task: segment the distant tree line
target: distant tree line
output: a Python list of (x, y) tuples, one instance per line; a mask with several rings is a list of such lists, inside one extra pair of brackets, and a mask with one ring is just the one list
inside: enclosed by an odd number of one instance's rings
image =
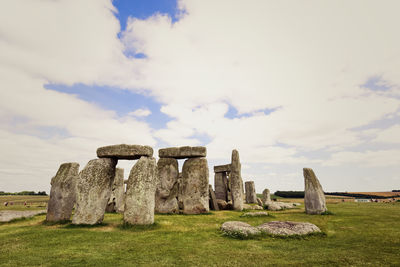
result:
[(392, 190), (392, 192), (400, 192), (400, 190)]
[[(389, 197), (374, 195), (369, 195), (352, 193), (342, 192), (325, 192), (326, 196), (327, 195), (344, 196), (349, 197), (373, 199), (379, 199), (392, 198), (391, 196)], [(286, 198), (304, 198), (304, 191), (275, 191), (274, 195)], [(391, 192), (400, 192), (400, 190), (396, 191), (394, 190)]]
[(45, 191), (38, 191), (37, 193), (34, 191), (30, 191), (14, 192), (15, 193), (0, 191), (0, 195), (40, 195), (47, 196), (47, 195)]

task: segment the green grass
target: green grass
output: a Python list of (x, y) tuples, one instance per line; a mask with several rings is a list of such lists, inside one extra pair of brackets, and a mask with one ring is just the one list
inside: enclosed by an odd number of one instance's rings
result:
[[(0, 225), (0, 266), (169, 266), (173, 265), (190, 266), (261, 266), (265, 265), (324, 266), (390, 266), (400, 265), (400, 203), (346, 203), (328, 204), (328, 208), (334, 215), (305, 215), (303, 206), (299, 209), (271, 212), (269, 217), (241, 217), (242, 212), (228, 211), (212, 212), (206, 215), (155, 215), (155, 225), (147, 226), (137, 226), (123, 225), (121, 214), (106, 214), (103, 224), (91, 227), (75, 226), (68, 223), (50, 225), (43, 223), (45, 216), (41, 215), (33, 218)], [(240, 220), (255, 226), (271, 220), (286, 220), (311, 222), (320, 227), (324, 234), (307, 236), (302, 238), (281, 238), (270, 236), (264, 236), (260, 238), (242, 240), (224, 236), (219, 229), (223, 222), (229, 220)]]

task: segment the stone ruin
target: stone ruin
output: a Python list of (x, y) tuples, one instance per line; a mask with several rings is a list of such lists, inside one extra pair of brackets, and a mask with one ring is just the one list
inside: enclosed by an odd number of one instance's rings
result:
[(215, 178), (214, 182), (215, 192), (218, 204), (220, 209), (230, 209), (231, 206), (235, 210), (243, 211), (243, 183), (241, 175), (241, 167), (238, 150), (233, 150), (232, 153), (231, 164), (224, 165), (214, 166)]
[[(155, 199), (156, 199), (155, 213), (178, 213), (180, 208), (184, 214), (197, 214), (209, 212), (209, 173), (205, 147), (192, 147), (187, 146), (183, 147), (175, 147), (159, 149), (159, 160), (157, 164), (158, 176), (158, 181)], [(183, 166), (181, 175), (179, 171), (177, 159), (186, 159)]]

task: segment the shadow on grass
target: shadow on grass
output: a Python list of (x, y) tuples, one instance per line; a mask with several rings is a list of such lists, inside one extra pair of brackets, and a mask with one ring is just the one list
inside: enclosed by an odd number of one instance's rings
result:
[(48, 221), (44, 220), (42, 223), (42, 225), (47, 226), (63, 225), (69, 224), (73, 221), (69, 220), (53, 221)]
[(304, 235), (276, 235), (265, 233), (256, 234), (252, 235), (243, 235), (243, 233), (239, 232), (230, 232), (230, 233), (222, 231), (221, 236), (228, 238), (243, 240), (255, 240), (276, 239), (281, 239), (290, 241), (291, 240), (306, 240), (316, 238), (324, 238), (328, 236), (325, 232), (315, 232)]
[(65, 224), (67, 225), (63, 228), (69, 229), (73, 229), (88, 228), (97, 228), (102, 227), (110, 225), (107, 223), (101, 222), (103, 223), (93, 224), (95, 225), (81, 224)]
[(152, 224), (148, 225), (134, 225), (124, 222), (116, 227), (122, 230), (126, 230), (134, 232), (139, 232), (156, 230), (161, 228), (161, 225), (160, 225), (156, 222)]

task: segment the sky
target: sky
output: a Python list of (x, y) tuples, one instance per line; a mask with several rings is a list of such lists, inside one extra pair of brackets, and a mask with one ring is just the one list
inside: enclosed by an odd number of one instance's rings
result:
[[(210, 173), (210, 185), (214, 182), (213, 166), (230, 162), (232, 149), (239, 149), (243, 181), (255, 181), (257, 193), (266, 188), (272, 190), (304, 190), (303, 167), (313, 168), (325, 191), (386, 191), (400, 188), (400, 37), (398, 33), (400, 1), (342, 0), (329, 1), (309, 0), (289, 1), (249, 0), (155, 0), (139, 1), (117, 0), (14, 0), (0, 2), (0, 150), (0, 191), (12, 192), (26, 190), (49, 191), (51, 179), (62, 162), (79, 162), (81, 170), (89, 160), (96, 158), (96, 149), (100, 146), (125, 143), (152, 146), (157, 158), (159, 148), (175, 146), (206, 146)], [(134, 161), (120, 161), (117, 166), (124, 167), (126, 179)]]

